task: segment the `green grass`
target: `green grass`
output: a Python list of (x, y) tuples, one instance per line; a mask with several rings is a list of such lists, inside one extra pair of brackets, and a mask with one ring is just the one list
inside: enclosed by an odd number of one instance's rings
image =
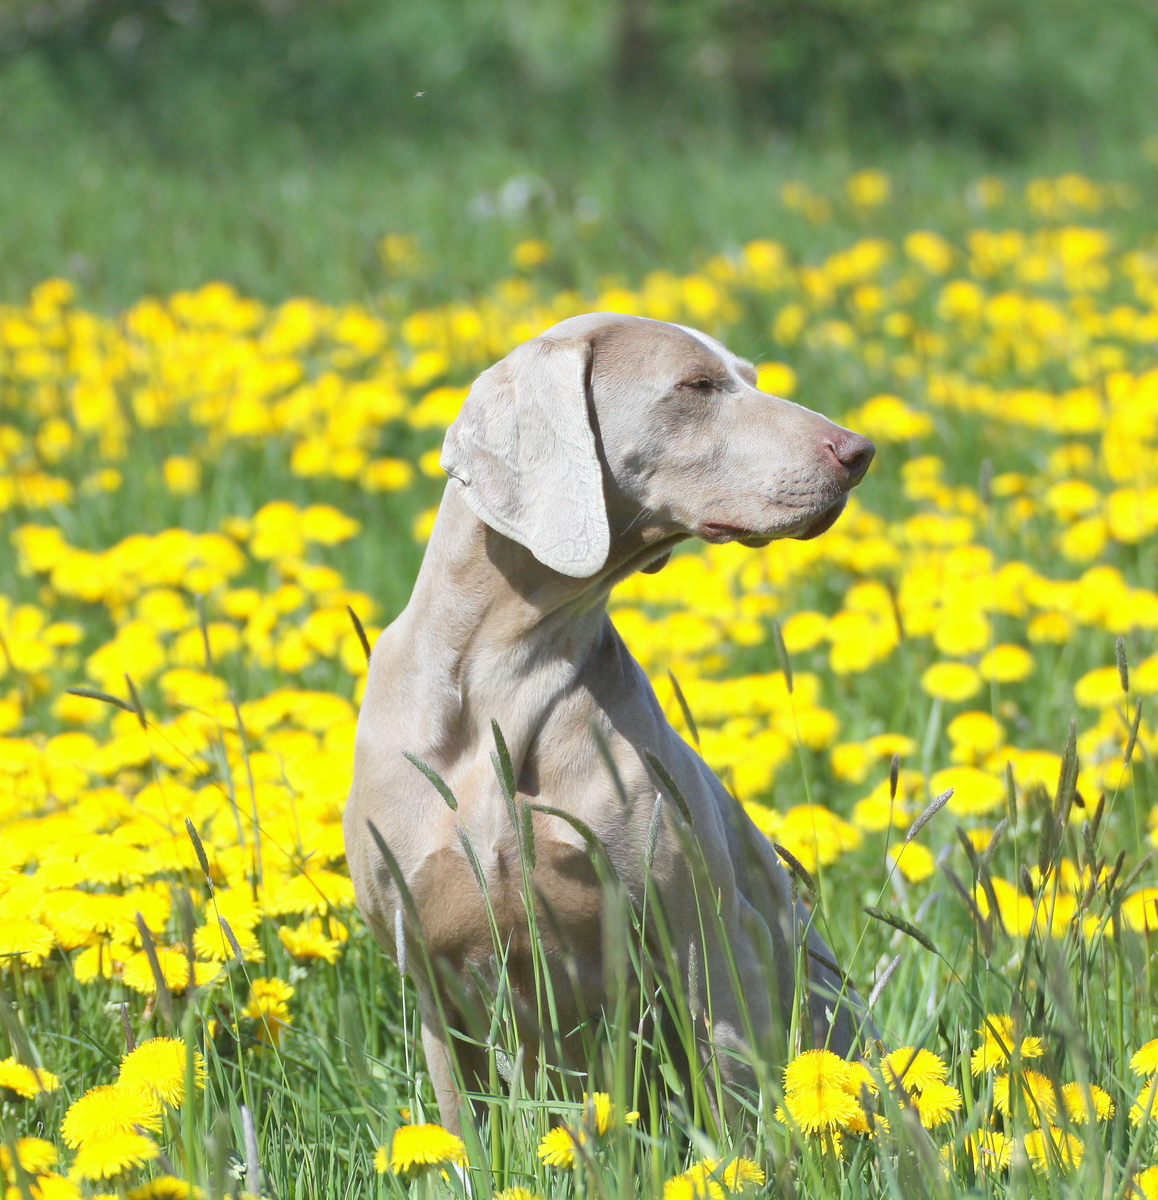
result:
[[(187, 120), (152, 126), (127, 106), (90, 119), (31, 58), (6, 68), (0, 82), (0, 298), (17, 303), (36, 280), (58, 273), (77, 280), (84, 303), (110, 313), (138, 299), (221, 278), (272, 303), (296, 294), (373, 303), (388, 314), (483, 291), (508, 271), (511, 248), (525, 237), (546, 237), (556, 250), (543, 285), (592, 289), (608, 274), (634, 281), (653, 268), (680, 270), (754, 236), (776, 236), (812, 260), (866, 232), (895, 234), (927, 224), (953, 237), (982, 219), (967, 206), (965, 185), (994, 166), (978, 152), (932, 145), (825, 150), (779, 138), (745, 138), (718, 128), (681, 129), (655, 119), (625, 133), (607, 120), (584, 134), (546, 125), (503, 143), (463, 133), (366, 133), (332, 146), (286, 121), (259, 134), (223, 115), (228, 104), (190, 97)], [(1139, 936), (1048, 942), (981, 929), (945, 881), (938, 896), (913, 908), (869, 852), (820, 876), (821, 922), (843, 966), (862, 982), (897, 953), (903, 957), (875, 1012), (889, 1045), (927, 1044), (950, 1060), (955, 1083), (971, 1086), (963, 1051), (987, 1012), (1021, 1011), (1048, 1039), (1048, 1071), (1107, 1087), (1119, 1105), (1100, 1158), (1090, 1153), (1077, 1176), (976, 1179), (967, 1168), (941, 1180), (929, 1144), (896, 1106), (884, 1110), (897, 1137), (894, 1155), (840, 1164), (814, 1146), (800, 1153), (766, 1121), (779, 1099), (778, 1062), (768, 1061), (735, 1129), (713, 1128), (712, 1080), (681, 1081), (677, 1065), (692, 1036), (684, 1021), (656, 1048), (638, 1044), (639, 1002), (627, 988), (592, 1042), (594, 1076), (625, 1108), (643, 1104), (646, 1127), (612, 1133), (598, 1169), (556, 1174), (536, 1163), (534, 1141), (585, 1085), (541, 1074), (525, 1094), (500, 1084), (500, 1055), (493, 1051), (495, 1092), (485, 1118), (468, 1136), (476, 1165), (472, 1196), (523, 1183), (553, 1197), (607, 1200), (657, 1193), (664, 1179), (716, 1144), (760, 1155), (773, 1179), (768, 1193), (817, 1197), (1054, 1196), (1126, 1199), (1127, 1166), (1152, 1162), (1154, 1133), (1139, 1138), (1126, 1113), (1136, 1085), (1123, 1066), (1131, 1051), (1154, 1035), (1154, 941)], [(111, 1080), (125, 1047), (119, 1002), (128, 1002), (135, 1036), (184, 1031), (204, 1039), (209, 1085), (166, 1132), (178, 1171), (198, 1180), (216, 1200), (245, 1167), (241, 1103), (255, 1115), (265, 1194), (287, 1200), (462, 1191), (457, 1181), (414, 1185), (374, 1175), (370, 1159), (410, 1108), (414, 1117), (436, 1115), (416, 1039), (415, 999), (359, 921), (335, 966), (295, 966), (267, 919), (258, 931), (266, 963), (233, 972), (229, 988), (175, 1001), (173, 1024), (121, 984), (80, 987), (64, 954), (39, 971), (8, 973), (3, 1016), (13, 1050), (28, 1042), (45, 1063), (69, 1065), (65, 1090), (21, 1114), (20, 1133), (54, 1137), (67, 1104), (89, 1087)], [(190, 441), (192, 430), (139, 433), (122, 492), (53, 514), (75, 545), (100, 549), (131, 533), (180, 526), (206, 530), (271, 498), (332, 502), (364, 522), (364, 535), (329, 558), (392, 617), (404, 603), (419, 560), (409, 523), (438, 491), (432, 480), (401, 497), (369, 497), (350, 484), (305, 482), (288, 472), (283, 445), (234, 450), (208, 466), (201, 495), (171, 498), (158, 480), (159, 459)], [(832, 684), (848, 737), (899, 729), (945, 752), (938, 710), (915, 686), (923, 651), (907, 646), (861, 688)], [(1068, 646), (1042, 651), (1039, 681), (1016, 692), (1035, 744), (1063, 749), (1076, 673), (1113, 661), (1112, 637), (1090, 631)], [(846, 174), (869, 161), (891, 172), (899, 200), (871, 227), (839, 206), (834, 221), (816, 228), (779, 204), (779, 185), (795, 177), (837, 199)], [(950, 483), (975, 485), (983, 457), (1010, 469), (1041, 470), (1039, 439), (938, 414), (937, 445), (948, 448)], [(245, 1001), (242, 975), (278, 975), (296, 986), (293, 1029), (279, 1049), (256, 1050), (257, 1026), (243, 1023), (240, 1044), (223, 1033)], [(1153, 223), (1154, 172), (1133, 146), (1094, 147), (1082, 168), (1136, 185), (1138, 205), (1113, 217), (1124, 244)], [(1087, 853), (1078, 828), (1056, 845), (1043, 839), (1051, 797), (1017, 814), (999, 854), (1002, 873)], [(868, 394), (871, 376), (801, 352), (802, 399), (837, 413)], [(1123, 878), (1139, 860), (1155, 784), (1150, 762), (1114, 802), (1117, 843), (1132, 851)], [(852, 791), (827, 779), (821, 757), (806, 750), (778, 778), (777, 794), (795, 803), (809, 781), (818, 799), (847, 805)], [(870, 509), (905, 512), (896, 477), (911, 448), (886, 449), (862, 492)], [(528, 174), (546, 185), (523, 212), (482, 216), (473, 202)], [(391, 276), (376, 244), (388, 231), (414, 234), (426, 265), (412, 276)], [(859, 902), (906, 911), (944, 958), (857, 911)], [(1073, 155), (1057, 145), (1002, 173), (1013, 184), (1074, 165)], [(764, 314), (741, 323), (728, 340), (754, 359), (775, 353)], [(800, 588), (796, 605), (832, 610), (850, 580), (836, 577)], [(1117, 558), (1134, 583), (1155, 587), (1154, 551), (1145, 545)], [(994, 536), (997, 555), (1049, 554), (1046, 529), (1029, 528), (1022, 543)], [(775, 670), (778, 661), (770, 642), (736, 653), (733, 670)], [(513, 1059), (519, 1043), (500, 996), (491, 1041)], [(4, 594), (33, 600), (37, 584), (0, 564)], [(233, 679), (243, 697), (262, 694), (274, 678), (260, 672)], [(380, 449), (411, 457), (435, 441), (424, 434)], [(797, 656), (796, 669), (824, 669), (821, 651)], [(940, 814), (937, 844), (952, 845), (951, 817)], [(1012, 208), (984, 219), (995, 225), (1025, 221)], [(177, 907), (195, 877), (173, 876)], [(626, 977), (643, 970), (638, 950), (622, 961)], [(680, 1010), (679, 979), (670, 981), (668, 1001)], [(964, 875), (970, 868), (959, 848), (949, 862)], [(1149, 649), (1140, 637), (1129, 646), (1135, 660)], [(340, 686), (321, 672), (307, 684)], [(1104, 908), (1112, 916), (1123, 880)]]
[[(651, 979), (667, 977), (661, 998), (676, 1016), (665, 1037), (638, 1036), (647, 1010), (636, 988), (646, 955), (637, 950), (639, 926), (607, 879), (607, 912), (620, 912), (621, 932), (607, 935), (622, 951), (612, 1007), (588, 1032), (590, 1075), (567, 1078), (544, 1071), (528, 1087), (503, 1082), (503, 1065), (517, 1060), (520, 1045), (501, 977), (478, 1034), (490, 1047), (492, 1085), (481, 1121), (466, 1131), (474, 1167), (470, 1195), (487, 1197), (500, 1187), (522, 1185), (552, 1196), (630, 1197), (681, 1171), (686, 1156), (741, 1151), (761, 1159), (777, 1191), (800, 1196), (1124, 1196), (1123, 1163), (1145, 1166), (1153, 1134), (1140, 1137), (1125, 1116), (1135, 1084), (1121, 1070), (1124, 1052), (1152, 1034), (1154, 969), (1149, 943), (1130, 938), (1054, 942), (1007, 937), (998, 926), (985, 933), (950, 896), (920, 907), (919, 928), (938, 953), (871, 920), (854, 946), (847, 920), (844, 869), (827, 880), (828, 904), (819, 918), (846, 965), (863, 975), (865, 964), (900, 953), (901, 961), (874, 1013), (889, 1045), (928, 1045), (952, 1063), (952, 1080), (963, 1086), (969, 1035), (990, 1011), (1013, 1011), (1046, 1035), (1047, 1058), (1034, 1064), (1054, 1078), (1088, 1079), (1112, 1091), (1119, 1108), (1105, 1135), (1107, 1160), (1088, 1154), (1080, 1172), (1038, 1176), (1017, 1167), (1009, 1179), (975, 1179), (967, 1167), (940, 1178), (934, 1145), (887, 1094), (878, 1111), (892, 1126), (891, 1153), (874, 1156), (863, 1145), (843, 1164), (816, 1143), (802, 1153), (766, 1119), (781, 1098), (775, 1058), (759, 1062), (760, 1095), (744, 1098), (728, 1122), (719, 1122), (717, 1085), (710, 1073), (681, 1083), (681, 1064), (696, 1042), (680, 975), (661, 948), (651, 960)], [(172, 1020), (160, 1006), (144, 1017), (133, 993), (75, 984), (66, 957), (37, 972), (9, 976), (5, 1018), (16, 1053), (30, 1045), (41, 1061), (68, 1064), (67, 1087), (21, 1121), (20, 1133), (52, 1137), (68, 1103), (86, 1089), (111, 1080), (126, 1049), (119, 1003), (123, 994), (134, 1035), (181, 1034), (205, 1046), (209, 1086), (166, 1123), (165, 1138), (177, 1172), (201, 1181), (213, 1197), (236, 1190), (245, 1168), (242, 1104), (255, 1115), (264, 1195), (301, 1198), (464, 1194), (459, 1182), (407, 1184), (371, 1171), (372, 1154), (410, 1110), (412, 1120), (437, 1119), (417, 1043), (414, 997), (359, 923), (336, 966), (296, 967), (265, 920), (259, 933), (266, 964), (237, 971), (223, 990), (173, 999)], [(537, 1163), (531, 1150), (554, 1114), (582, 1120), (576, 1092), (598, 1087), (610, 1091), (620, 1111), (642, 1107), (646, 1119), (636, 1131), (617, 1123), (575, 1171), (555, 1172)], [(258, 1049), (259, 1024), (242, 1018), (238, 1040), (224, 1032), (245, 1002), (244, 974), (286, 978), (295, 985), (294, 1024), (279, 1048)], [(1023, 810), (1011, 826), (1004, 854), (1040, 863), (1035, 813)], [(860, 865), (855, 886), (864, 899), (895, 908), (902, 899), (871, 883), (874, 873)], [(1070, 834), (1051, 852), (1081, 855)], [(662, 911), (653, 907), (649, 926), (663, 930)], [(177, 904), (186, 885), (174, 878)], [(985, 1078), (972, 1081), (984, 1100)]]
[[(569, 116), (549, 107), (539, 116), (510, 112), (468, 121), (455, 111), (359, 124), (356, 107), (321, 129), (262, 110), (250, 85), (214, 75), (164, 91), (107, 95), (99, 77), (59, 71), (32, 53), (0, 65), (0, 301), (21, 302), (32, 284), (54, 274), (74, 280), (84, 303), (110, 313), (147, 294), (160, 295), (219, 279), (270, 302), (300, 293), (329, 301), (401, 302), (407, 310), (433, 301), (478, 294), (509, 269), (511, 248), (526, 237), (546, 237), (556, 250), (548, 275), (557, 286), (588, 289), (608, 274), (633, 280), (656, 268), (686, 270), (700, 256), (734, 247), (755, 236), (774, 236), (811, 257), (842, 244), (859, 225), (842, 212), (819, 228), (783, 208), (778, 195), (785, 180), (801, 179), (838, 201), (846, 175), (867, 164), (890, 172), (899, 197), (888, 214), (897, 231), (916, 228), (932, 205), (947, 235), (968, 227), (978, 217), (965, 202), (966, 184), (995, 167), (1015, 186), (1036, 174), (1078, 168), (1097, 177), (1128, 180), (1140, 189), (1138, 217), (1155, 198), (1158, 177), (1136, 141), (1073, 139), (1062, 130), (1044, 136), (1025, 159), (1011, 162), (958, 143), (861, 139), (828, 145), (773, 132), (743, 132), (720, 117), (689, 120), (682, 114), (608, 104)], [(377, 247), (383, 234), (411, 233), (421, 246), (425, 267), (416, 277), (397, 280), (384, 269)], [(419, 97), (412, 105), (438, 104), (437, 98)]]

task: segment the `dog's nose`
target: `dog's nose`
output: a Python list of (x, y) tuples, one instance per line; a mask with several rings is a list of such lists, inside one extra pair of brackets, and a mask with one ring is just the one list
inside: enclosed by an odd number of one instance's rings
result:
[(860, 480), (867, 470), (875, 454), (875, 445), (867, 438), (854, 432), (842, 430), (840, 434), (828, 440), (826, 446), (840, 464), (852, 478), (850, 486)]

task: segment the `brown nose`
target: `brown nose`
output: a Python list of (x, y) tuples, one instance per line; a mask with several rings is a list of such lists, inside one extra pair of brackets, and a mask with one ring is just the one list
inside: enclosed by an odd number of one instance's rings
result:
[(850, 476), (849, 487), (854, 486), (863, 477), (875, 455), (875, 446), (869, 439), (852, 431), (842, 430), (838, 435), (828, 440), (825, 445)]

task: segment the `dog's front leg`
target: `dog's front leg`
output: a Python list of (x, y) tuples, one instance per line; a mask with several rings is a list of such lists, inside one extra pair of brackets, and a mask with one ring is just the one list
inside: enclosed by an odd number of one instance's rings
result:
[(717, 913), (705, 914), (706, 921), (688, 934), (680, 966), (694, 1046), (684, 1046), (709, 1109), (720, 1126), (733, 1123), (743, 1109), (754, 1103), (760, 1082), (759, 1064), (768, 1058), (773, 1011), (762, 966), (748, 936), (736, 921), (721, 922)]
[(442, 1126), (461, 1136), (463, 1125), (472, 1116), (473, 1106), (465, 1091), (485, 1090), (487, 1074), (485, 1053), (471, 1040), (456, 1035), (454, 1029), (447, 1029), (444, 1018), (455, 1019), (432, 1001), (420, 1004), (422, 1042), (429, 1074), (436, 1096)]
[(422, 1022), (422, 1041), (428, 1071), (435, 1093), (442, 1125), (453, 1133), (461, 1134), (464, 1098), (456, 1083), (454, 1064), (451, 1059), (448, 1041), (444, 1031), (437, 1028), (437, 1017), (433, 1023), (424, 1016)]

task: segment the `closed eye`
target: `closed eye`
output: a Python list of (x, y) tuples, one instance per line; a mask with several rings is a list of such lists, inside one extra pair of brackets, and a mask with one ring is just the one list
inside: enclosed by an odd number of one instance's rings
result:
[(722, 385), (720, 380), (708, 377), (698, 377), (692, 379), (681, 381), (677, 386), (683, 389), (704, 392), (719, 390)]

